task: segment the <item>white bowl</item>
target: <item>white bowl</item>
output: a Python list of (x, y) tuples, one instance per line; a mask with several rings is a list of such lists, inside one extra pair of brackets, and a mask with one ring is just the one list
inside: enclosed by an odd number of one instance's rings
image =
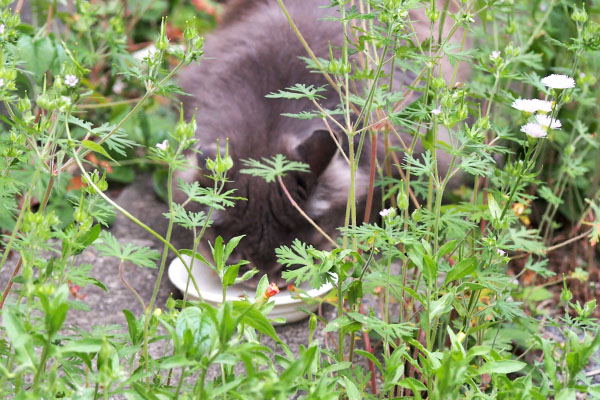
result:
[[(304, 308), (314, 312), (318, 306), (318, 301), (308, 304), (301, 300), (324, 296), (334, 287), (328, 283), (317, 289), (306, 290), (306, 295), (297, 292), (293, 293), (286, 289), (271, 298), (275, 304), (268, 316), (272, 318), (284, 317), (287, 323), (296, 322), (308, 317), (307, 313), (300, 309)], [(210, 268), (196, 259), (192, 266), (192, 272), (202, 296), (205, 301), (215, 306), (222, 304), (222, 287), (220, 279)], [(176, 258), (170, 264), (168, 272), (169, 279), (181, 292), (185, 292), (188, 278), (188, 272), (180, 259)], [(226, 300), (238, 300), (246, 293), (249, 298), (254, 298), (254, 291), (239, 283), (228, 288)], [(188, 297), (195, 299), (200, 299), (191, 281), (188, 288)], [(190, 256), (183, 256), (189, 263)]]

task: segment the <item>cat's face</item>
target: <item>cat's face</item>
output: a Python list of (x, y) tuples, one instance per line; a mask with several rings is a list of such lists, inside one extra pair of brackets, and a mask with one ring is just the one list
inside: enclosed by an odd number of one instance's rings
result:
[[(290, 245), (295, 238), (319, 246), (322, 240), (311, 225), (291, 203), (295, 204), (316, 220), (338, 220), (335, 225), (341, 224), (340, 217), (332, 218), (332, 213), (322, 218), (327, 213), (331, 203), (324, 206), (322, 197), (329, 197), (324, 194), (323, 180), (330, 173), (325, 173), (332, 165), (336, 156), (337, 148), (328, 131), (317, 130), (304, 134), (296, 134), (265, 146), (265, 158), (270, 154), (283, 154), (289, 161), (298, 161), (309, 165), (310, 172), (291, 171), (285, 174), (280, 181), (267, 183), (264, 179), (240, 172), (244, 167), (240, 160), (246, 152), (235, 147), (243, 145), (230, 139), (230, 153), (234, 161), (234, 166), (228, 173), (227, 177), (229, 181), (225, 186), (225, 190), (235, 189), (233, 196), (245, 198), (235, 202), (235, 207), (212, 211), (213, 224), (205, 236), (213, 243), (217, 235), (222, 237), (226, 242), (235, 236), (245, 235), (228, 263), (244, 259), (250, 261), (251, 265), (272, 278), (278, 277), (282, 266), (276, 261), (275, 248), (284, 245)], [(205, 165), (207, 158), (214, 159), (216, 155), (216, 146), (209, 144), (198, 146), (199, 152), (195, 161), (201, 170)], [(188, 177), (180, 174), (176, 177), (189, 181), (196, 180), (203, 186), (212, 186), (212, 182), (204, 176), (207, 172), (196, 170), (196, 174)]]

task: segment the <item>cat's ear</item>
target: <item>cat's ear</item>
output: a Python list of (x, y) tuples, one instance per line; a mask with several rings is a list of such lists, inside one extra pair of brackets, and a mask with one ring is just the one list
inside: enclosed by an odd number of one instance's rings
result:
[(325, 130), (315, 130), (308, 136), (301, 141), (296, 147), (296, 152), (301, 161), (309, 165), (312, 173), (319, 177), (323, 173), (333, 158), (337, 150), (337, 147), (329, 131)]

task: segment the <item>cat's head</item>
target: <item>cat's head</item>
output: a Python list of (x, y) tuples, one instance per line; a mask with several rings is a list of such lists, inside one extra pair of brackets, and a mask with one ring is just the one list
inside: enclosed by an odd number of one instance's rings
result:
[[(234, 165), (227, 175), (229, 181), (225, 186), (225, 190), (236, 189), (232, 196), (241, 197), (246, 200), (235, 200), (235, 207), (212, 211), (213, 223), (206, 236), (210, 241), (221, 235), (226, 242), (236, 236), (245, 235), (232, 256), (230, 263), (242, 259), (250, 261), (251, 265), (272, 278), (278, 277), (282, 266), (276, 262), (275, 249), (282, 245), (290, 245), (295, 238), (320, 246), (321, 238), (313, 227), (292, 204), (292, 201), (314, 219), (319, 220), (327, 211), (324, 206), (324, 182), (321, 181), (326, 171), (331, 170), (337, 151), (337, 147), (329, 131), (321, 129), (314, 129), (305, 134), (292, 134), (270, 135), (277, 138), (271, 143), (255, 143), (256, 148), (249, 150), (245, 141), (240, 138), (229, 138), (229, 153), (234, 161)], [(308, 165), (310, 172), (292, 171), (286, 173), (282, 180), (285, 190), (278, 181), (267, 183), (264, 179), (243, 172), (244, 166), (240, 160), (252, 158), (260, 161), (263, 157), (268, 158), (276, 154), (283, 154), (289, 161), (298, 161)], [(196, 179), (204, 187), (212, 187), (214, 182), (207, 177), (206, 163), (207, 159), (215, 159), (218, 150), (215, 143), (201, 143), (191, 160), (199, 168), (178, 173), (176, 177), (189, 182)], [(220, 145), (219, 150), (224, 156), (224, 146)], [(182, 201), (181, 192), (175, 199)], [(336, 226), (344, 221), (336, 221)]]

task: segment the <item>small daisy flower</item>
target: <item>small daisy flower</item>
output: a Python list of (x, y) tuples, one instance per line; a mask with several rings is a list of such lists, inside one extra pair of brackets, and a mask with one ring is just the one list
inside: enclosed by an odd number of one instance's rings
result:
[(556, 119), (552, 119), (546, 115), (542, 115), (538, 114), (537, 116), (536, 114), (536, 120), (538, 124), (544, 127), (554, 129), (560, 129), (562, 126), (560, 120)]
[(501, 55), (501, 52), (497, 50), (496, 50), (491, 53), (490, 58), (492, 61), (496, 61)]
[(64, 81), (65, 84), (70, 87), (74, 87), (76, 86), (78, 82), (78, 78), (74, 75), (66, 75)]
[(440, 115), (442, 111), (441, 110), (441, 106), (439, 105), (438, 104), (437, 108), (433, 109), (432, 112), (433, 115)]
[(548, 113), (552, 111), (552, 102), (544, 100), (534, 99), (517, 99), (512, 103), (512, 107), (518, 110), (532, 114), (538, 112), (543, 112)]
[(0, 24), (0, 34), (4, 34), (5, 30), (5, 26), (4, 24)]
[(169, 145), (168, 140), (165, 139), (163, 142), (159, 143), (156, 144), (156, 147), (161, 150), (166, 151)]
[(552, 74), (542, 79), (542, 83), (546, 86), (553, 89), (567, 89), (574, 88), (575, 84), (574, 79), (566, 75)]
[(543, 126), (537, 123), (535, 123), (531, 122), (526, 124), (521, 127), (521, 132), (527, 133), (526, 134), (530, 137), (535, 138), (542, 138), (547, 136), (547, 133)]
[(392, 206), (392, 208), (384, 209), (383, 210), (379, 212), (380, 216), (384, 218), (387, 217), (393, 217), (395, 214), (395, 210)]

